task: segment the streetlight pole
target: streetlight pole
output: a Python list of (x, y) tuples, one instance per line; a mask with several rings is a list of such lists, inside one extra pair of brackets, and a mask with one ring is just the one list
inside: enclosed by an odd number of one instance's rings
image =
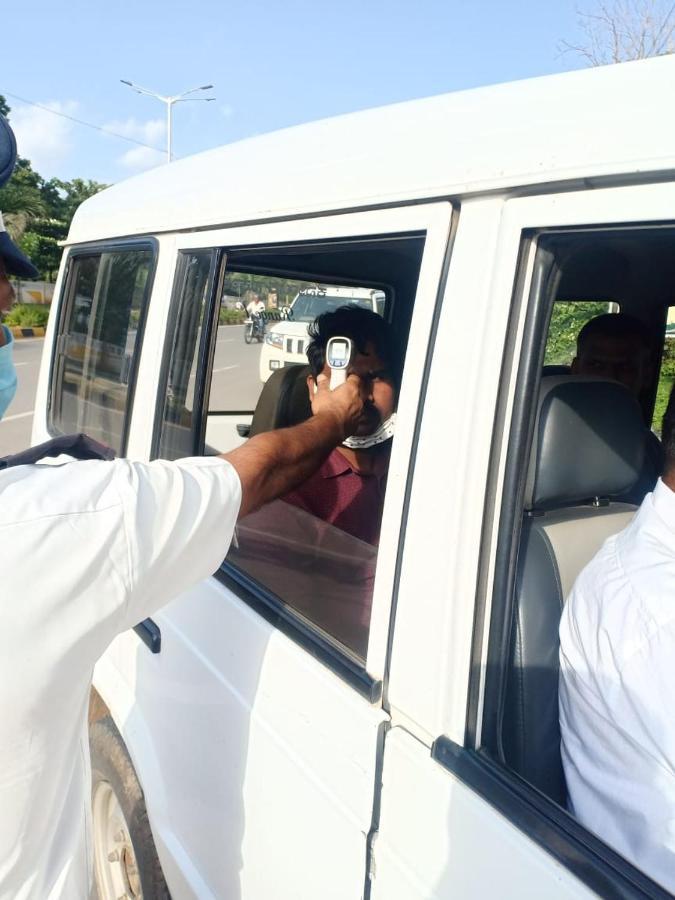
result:
[(217, 98), (212, 97), (206, 98), (196, 97), (189, 97), (187, 95), (200, 91), (213, 89), (213, 85), (207, 85), (201, 86), (182, 92), (177, 95), (169, 96), (162, 95), (142, 87), (128, 80), (120, 79), (120, 82), (130, 87), (136, 92), (140, 94), (145, 94), (155, 98), (166, 104), (167, 110), (167, 162), (171, 162), (172, 158), (172, 112), (174, 104), (180, 102), (198, 101), (211, 102)]

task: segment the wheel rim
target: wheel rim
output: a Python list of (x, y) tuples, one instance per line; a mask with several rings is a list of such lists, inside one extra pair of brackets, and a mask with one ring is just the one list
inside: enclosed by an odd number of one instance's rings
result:
[(93, 836), (94, 842), (94, 868), (99, 900), (142, 900), (143, 895), (135, 853), (129, 832), (129, 828), (116, 795), (110, 783), (101, 780), (95, 785), (92, 801)]

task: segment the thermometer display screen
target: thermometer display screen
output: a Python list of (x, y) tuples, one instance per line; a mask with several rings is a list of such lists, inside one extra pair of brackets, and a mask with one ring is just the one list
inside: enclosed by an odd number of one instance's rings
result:
[(349, 364), (350, 347), (348, 342), (340, 340), (331, 341), (328, 356), (328, 365), (332, 368), (344, 368)]

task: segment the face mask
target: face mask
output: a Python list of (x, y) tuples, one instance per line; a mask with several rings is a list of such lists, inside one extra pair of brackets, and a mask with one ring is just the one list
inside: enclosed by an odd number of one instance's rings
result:
[(371, 434), (362, 436), (351, 436), (343, 441), (342, 445), (350, 449), (356, 450), (367, 449), (392, 438), (394, 434), (396, 418), (396, 413), (393, 413), (389, 418), (382, 423), (376, 431)]
[[(13, 399), (17, 388), (17, 379), (12, 356), (13, 344), (10, 337), (5, 329), (5, 337), (9, 339), (0, 349), (0, 418), (2, 418), (7, 408)], [(0, 328), (4, 328), (1, 324)]]

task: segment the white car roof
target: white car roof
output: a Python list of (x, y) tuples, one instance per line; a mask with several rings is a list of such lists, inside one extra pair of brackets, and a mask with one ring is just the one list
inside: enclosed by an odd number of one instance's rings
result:
[(176, 161), (117, 184), (85, 202), (73, 218), (68, 243), (118, 236), (174, 231), (438, 197), (448, 197), (580, 179), (625, 176), (630, 179), (646, 173), (675, 173), (675, 119), (670, 112), (675, 86), (675, 56), (584, 70), (443, 95), (327, 119), (244, 140)]

